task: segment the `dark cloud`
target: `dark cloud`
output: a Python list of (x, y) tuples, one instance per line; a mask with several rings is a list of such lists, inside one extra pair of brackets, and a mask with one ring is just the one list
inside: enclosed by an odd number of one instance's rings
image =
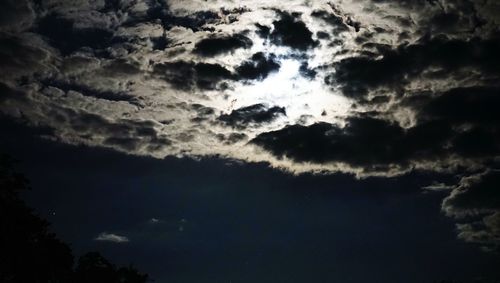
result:
[(287, 46), (295, 49), (302, 50), (306, 50), (313, 47), (317, 46), (318, 42), (312, 39), (312, 33), (303, 22), (298, 19), (299, 15), (297, 14), (291, 14), (280, 12), (280, 19), (273, 22), (274, 28), (270, 34), (270, 39), (274, 44)]
[(227, 135), (223, 134), (217, 134), (216, 136), (219, 140), (220, 141), (227, 145), (231, 145), (239, 142), (244, 141), (248, 139), (248, 137), (246, 134), (242, 133), (235, 132)]
[(173, 87), (186, 90), (191, 89), (195, 86), (204, 89), (213, 89), (217, 87), (217, 84), (223, 80), (233, 79), (231, 72), (222, 66), (217, 64), (188, 62), (182, 61), (172, 62), (162, 63), (154, 65), (154, 73), (159, 75), (173, 86)]
[(59, 131), (67, 132), (72, 131), (77, 137), (83, 141), (93, 142), (97, 138), (103, 138), (105, 146), (111, 147), (118, 150), (128, 152), (134, 150), (136, 151), (142, 148), (147, 151), (156, 151), (161, 150), (172, 144), (171, 140), (162, 134), (158, 134), (155, 128), (158, 124), (149, 120), (134, 120), (126, 119), (110, 120), (95, 114), (82, 111), (76, 111), (68, 109), (64, 109), (64, 111), (57, 113), (62, 117), (60, 123), (65, 125)]
[(110, 46), (113, 34), (110, 30), (95, 27), (83, 28), (78, 28), (74, 26), (74, 21), (57, 14), (49, 14), (40, 20), (37, 25), (36, 32), (48, 38), (50, 44), (57, 48), (63, 55), (68, 55), (84, 47), (87, 47), (95, 49), (103, 49)]
[(475, 176), (462, 179), (461, 183), (454, 193), (447, 198), (443, 203), (444, 209), (450, 214), (461, 216), (482, 214), (494, 211), (500, 208), (500, 190), (498, 189), (500, 186), (500, 171), (488, 171), (488, 172)]
[(225, 7), (222, 7), (220, 11), (222, 14), (227, 15), (240, 15), (249, 12), (253, 11), (251, 9), (245, 6), (243, 7), (239, 7), (230, 9)]
[(25, 93), (18, 90), (12, 88), (12, 87), (1, 82), (0, 83), (0, 103), (2, 103), (8, 100), (9, 99), (25, 99)]
[(196, 103), (195, 104), (187, 105), (185, 108), (191, 111), (196, 112), (196, 117), (192, 118), (191, 121), (197, 123), (195, 122), (200, 122), (205, 121), (215, 114), (215, 112), (214, 108), (208, 107), (204, 105)]
[(274, 54), (271, 54), (267, 56), (262, 52), (259, 52), (254, 54), (251, 58), (235, 68), (237, 74), (239, 78), (244, 79), (252, 79), (250, 80), (260, 79), (261, 80), (266, 78), (270, 73), (275, 72), (279, 70), (280, 66)]
[(413, 31), (417, 31), (422, 34), (430, 33), (436, 35), (440, 33), (444, 33), (448, 34), (469, 32), (474, 33), (477, 29), (482, 27), (487, 24), (487, 21), (479, 15), (476, 9), (476, 5), (479, 6), (485, 5), (487, 1), (480, 4), (476, 1), (465, 0), (451, 1), (439, 1), (435, 0), (417, 1), (404, 1), (378, 0), (374, 3), (388, 3), (405, 10), (409, 13), (416, 13), (420, 18), (417, 23), (401, 17), (399, 23), (406, 27), (412, 26), (409, 22), (414, 22)]
[(22, 38), (10, 35), (0, 34), (0, 60), (3, 72), (0, 80), (11, 78), (18, 79), (24, 76), (30, 76), (38, 72), (42, 73), (46, 71), (47, 65), (50, 65), (50, 54), (45, 50), (36, 44)]
[(330, 38), (330, 34), (325, 32), (320, 31), (316, 33), (317, 38), (320, 39), (328, 39)]
[(330, 14), (329, 16), (325, 15), (319, 16), (321, 17), (328, 22), (336, 26), (339, 26), (339, 21), (341, 20), (344, 26), (349, 26), (353, 28), (356, 32), (359, 32), (361, 27), (361, 23), (353, 19), (352, 16), (344, 14), (341, 9), (331, 2), (328, 3), (334, 14)]
[(306, 61), (305, 63), (301, 64), (300, 68), (299, 66), (299, 71), (301, 75), (305, 77), (310, 79), (314, 79), (316, 77), (317, 73), (318, 72), (314, 69), (309, 68), (309, 66)]
[(120, 0), (104, 0), (104, 7), (100, 10), (103, 12), (114, 12), (121, 11), (122, 9), (122, 1)]
[(258, 35), (264, 38), (267, 38), (270, 34), (271, 28), (267, 26), (262, 25), (258, 23), (255, 24), (255, 25), (257, 29), (256, 32)]
[(185, 16), (180, 16), (172, 14), (169, 10), (161, 6), (151, 8), (148, 13), (151, 18), (157, 19), (161, 21), (164, 27), (168, 30), (174, 27), (179, 26), (191, 29), (195, 32), (205, 30), (207, 29), (207, 25), (216, 24), (220, 23), (221, 19), (219, 14), (213, 11), (201, 11)]
[(35, 16), (34, 12), (31, 7), (30, 3), (24, 0), (2, 0), (2, 6), (0, 10), (0, 31), (16, 31), (18, 32), (24, 29), (29, 28), (32, 24)]
[(421, 120), (428, 119), (436, 119), (445, 120), (452, 124), (468, 124), (472, 123), (493, 126), (497, 126), (500, 122), (500, 113), (497, 106), (500, 105), (500, 87), (488, 86), (475, 86), (473, 87), (468, 87), (454, 88), (447, 91), (434, 97), (426, 97), (427, 103), (418, 109), (418, 114)]
[(435, 122), (423, 124), (406, 130), (395, 124), (388, 121), (371, 118), (358, 118), (354, 117), (348, 119), (346, 126), (342, 128), (336, 125), (325, 123), (317, 123), (310, 126), (292, 125), (279, 130), (258, 135), (252, 142), (268, 150), (278, 157), (287, 157), (299, 162), (314, 162), (318, 163), (341, 162), (356, 166), (361, 166), (368, 170), (379, 170), (392, 165), (408, 166), (413, 161), (419, 160), (438, 159), (446, 155), (445, 145), (452, 133), (450, 129), (443, 128), (443, 124)]
[(153, 45), (153, 50), (165, 50), (171, 42), (169, 39), (164, 36), (160, 36), (158, 37), (150, 38), (151, 41)]
[(500, 252), (500, 212), (496, 211), (498, 212), (488, 215), (483, 218), (473, 222), (457, 224), (458, 236), (461, 239), (467, 242), (476, 244), (480, 245), (483, 251), (489, 252), (493, 252), (497, 254)]
[(500, 38), (482, 39), (476, 38), (469, 40), (451, 40), (441, 37), (430, 39), (422, 39), (419, 43), (411, 45), (401, 45), (395, 49), (388, 49), (382, 46), (378, 51), (383, 58), (379, 59), (365, 56), (345, 58), (336, 65), (336, 73), (328, 79), (327, 83), (341, 83), (344, 94), (351, 97), (357, 97), (365, 95), (369, 89), (383, 86), (395, 88), (403, 87), (409, 79), (415, 78), (430, 68), (440, 68), (442, 76), (446, 76), (453, 72), (466, 68), (480, 70), (485, 75), (498, 75), (500, 71), (500, 58), (497, 53), (500, 47)]
[(74, 91), (79, 93), (85, 96), (112, 101), (123, 101), (128, 102), (133, 104), (137, 104), (139, 102), (135, 96), (128, 94), (124, 92), (118, 92), (101, 90), (95, 89), (89, 86), (65, 81), (47, 79), (42, 82), (45, 87), (54, 87), (59, 89), (65, 92)]
[[(463, 118), (459, 115), (457, 110), (458, 119), (452, 119), (453, 115), (444, 118), (437, 115), (433, 116), (429, 113), (424, 120), (411, 128), (405, 129), (394, 123), (386, 120), (373, 118), (369, 116), (348, 118), (346, 126), (342, 127), (326, 123), (318, 123), (310, 126), (292, 125), (277, 131), (260, 134), (252, 142), (263, 147), (278, 157), (287, 157), (299, 162), (313, 162), (318, 163), (341, 162), (368, 170), (380, 170), (396, 165), (406, 169), (414, 163), (427, 162), (437, 163), (441, 160), (454, 156), (481, 163), (486, 164), (500, 154), (500, 130), (497, 126), (493, 126), (495, 122), (491, 119), (492, 126), (488, 127), (483, 124), (474, 124), (473, 120), (465, 121), (468, 109), (464, 109)], [(441, 108), (440, 114), (453, 113), (454, 104), (450, 102)], [(472, 102), (471, 109), (481, 109), (475, 107)], [(487, 113), (483, 115), (489, 117)]]
[(195, 72), (197, 77), (197, 85), (202, 88), (211, 88), (213, 83), (224, 79), (232, 79), (232, 74), (227, 69), (217, 64), (201, 63), (197, 63), (194, 67)]
[(489, 158), (500, 154), (500, 130), (497, 128), (490, 128), (479, 126), (481, 127), (474, 127), (463, 131), (453, 140), (452, 151), (462, 156), (469, 157), (483, 157)]
[(464, 177), (460, 182), (459, 186), (443, 201), (442, 206), (443, 211), (449, 216), (454, 217), (463, 223), (457, 225), (459, 232), (459, 237), (466, 241), (480, 244), (489, 250), (500, 251), (500, 189), (500, 172), (495, 170), (491, 170), (484, 173), (468, 177)]
[(133, 61), (126, 60), (126, 59), (121, 58), (119, 59), (115, 59), (107, 61), (104, 65), (102, 69), (102, 71), (111, 77), (114, 76), (135, 75), (141, 74), (142, 72), (140, 67), (138, 63)]
[(345, 23), (343, 18), (339, 16), (332, 13), (328, 13), (327, 11), (321, 10), (316, 10), (311, 13), (311, 16), (318, 18), (323, 20), (332, 26), (334, 32), (339, 32), (348, 31), (349, 29), (348, 25)]
[(247, 37), (241, 34), (236, 34), (231, 36), (216, 36), (203, 39), (196, 43), (194, 51), (196, 53), (203, 56), (212, 56), (232, 51), (238, 48), (248, 48), (252, 46), (252, 41)]
[(442, 93), (430, 93), (406, 99), (402, 104), (411, 106), (417, 114), (417, 118), (420, 122), (431, 121), (440, 121), (445, 128), (452, 128), (457, 129), (457, 133), (450, 144), (450, 151), (461, 156), (472, 157), (492, 157), (500, 154), (500, 127), (498, 126), (500, 121), (500, 115), (496, 106), (500, 104), (500, 89), (497, 87), (492, 87), (477, 86), (451, 89)]
[(460, 18), (460, 16), (456, 13), (446, 13), (445, 12), (437, 14), (430, 19), (431, 24), (431, 28), (437, 31), (444, 31), (453, 29), (459, 22)]
[(271, 122), (277, 118), (282, 115), (286, 115), (285, 108), (276, 106), (270, 108), (262, 104), (257, 104), (245, 107), (234, 110), (229, 114), (220, 115), (219, 120), (228, 125), (237, 128), (245, 128), (245, 127), (257, 124), (267, 123)]
[[(199, 11), (184, 15), (179, 15), (171, 11), (168, 1), (160, 0), (156, 1), (147, 1), (148, 8), (145, 16), (141, 14), (137, 15), (132, 14), (126, 23), (126, 24), (131, 26), (143, 22), (159, 22), (167, 31), (175, 27), (182, 27), (190, 29), (195, 32), (201, 31), (209, 29), (208, 25), (215, 25), (221, 23), (221, 15), (215, 11)], [(127, 3), (122, 1), (111, 0), (107, 0), (107, 4), (109, 1), (109, 11), (113, 11), (126, 9)]]

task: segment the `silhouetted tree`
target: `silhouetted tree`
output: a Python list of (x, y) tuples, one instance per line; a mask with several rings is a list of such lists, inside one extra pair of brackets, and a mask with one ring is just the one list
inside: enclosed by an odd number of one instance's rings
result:
[(75, 272), (75, 283), (82, 283), (92, 282), (101, 283), (99, 282), (108, 283), (143, 283), (147, 282), (148, 276), (144, 274), (139, 273), (138, 270), (131, 266), (127, 267), (122, 267), (118, 269), (98, 253), (96, 252), (90, 252), (80, 257)]
[(75, 278), (77, 283), (96, 282), (116, 282), (116, 274), (115, 267), (97, 252), (90, 252), (80, 257), (78, 264), (75, 270)]
[(136, 268), (132, 266), (127, 266), (129, 267), (123, 267), (119, 268), (117, 272), (118, 276), (118, 282), (121, 283), (144, 283), (148, 281), (148, 276), (149, 275), (140, 273)]
[(0, 252), (0, 282), (68, 282), (72, 276), (73, 256), (70, 249), (67, 245), (56, 238), (54, 234), (48, 231), (48, 222), (33, 214), (33, 212), (19, 197), (20, 192), (29, 189), (28, 182), (24, 176), (12, 171), (12, 160), (5, 155), (0, 157), (0, 231)]
[(134, 267), (123, 267), (118, 269), (97, 252), (88, 253), (80, 257), (77, 266), (73, 271), (74, 259), (70, 247), (58, 239), (55, 234), (48, 232), (49, 223), (35, 214), (19, 197), (20, 192), (30, 189), (27, 179), (21, 174), (15, 172), (12, 168), (13, 162), (11, 158), (5, 155), (0, 155), (0, 282), (5, 283), (105, 283), (144, 283), (148, 281), (148, 275), (139, 273)]

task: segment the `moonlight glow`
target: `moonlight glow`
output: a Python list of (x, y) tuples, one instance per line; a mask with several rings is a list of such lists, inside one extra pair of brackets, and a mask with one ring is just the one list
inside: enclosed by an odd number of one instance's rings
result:
[(286, 123), (293, 123), (298, 122), (302, 117), (302, 122), (311, 123), (315, 121), (322, 120), (339, 118), (347, 114), (349, 107), (349, 101), (340, 95), (331, 92), (322, 82), (317, 79), (312, 79), (302, 76), (299, 71), (301, 64), (298, 60), (292, 59), (284, 59), (280, 61), (280, 70), (262, 81), (249, 86), (244, 85), (236, 89), (233, 94), (236, 100), (233, 108), (239, 108), (248, 105), (252, 105), (258, 103), (262, 103), (268, 105), (274, 105), (285, 107), (287, 115), (287, 119)]

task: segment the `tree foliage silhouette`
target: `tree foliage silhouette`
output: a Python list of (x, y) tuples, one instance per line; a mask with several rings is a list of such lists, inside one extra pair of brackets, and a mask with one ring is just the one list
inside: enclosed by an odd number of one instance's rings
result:
[(133, 266), (117, 268), (98, 253), (96, 252), (90, 252), (80, 257), (75, 272), (76, 283), (99, 282), (133, 283), (139, 283), (146, 282), (148, 278), (148, 275), (140, 274)]
[(83, 283), (144, 283), (148, 281), (148, 276), (140, 273), (133, 267), (127, 267), (117, 268), (96, 252), (87, 253), (80, 258), (74, 271), (74, 257), (69, 246), (57, 238), (55, 234), (49, 231), (49, 223), (35, 214), (19, 197), (19, 193), (30, 189), (28, 181), (23, 175), (13, 171), (13, 161), (8, 155), (0, 155), (0, 231), (0, 282), (9, 283), (31, 282), (36, 283), (64, 283), (68, 282)]

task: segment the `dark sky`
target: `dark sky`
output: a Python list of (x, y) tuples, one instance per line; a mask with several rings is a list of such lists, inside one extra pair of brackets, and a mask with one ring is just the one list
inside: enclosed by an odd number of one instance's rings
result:
[[(270, 169), (264, 164), (241, 164), (221, 159), (194, 160), (170, 158), (162, 160), (124, 155), (109, 150), (63, 145), (30, 137), (31, 133), (20, 130), (19, 124), (2, 129), (10, 137), (2, 141), (2, 147), (21, 160), (18, 166), (31, 181), (33, 189), (24, 195), (27, 202), (52, 223), (53, 231), (70, 244), (77, 255), (96, 249), (117, 263), (126, 265), (132, 262), (158, 282), (432, 282), (445, 279), (466, 280), (481, 278), (498, 279), (500, 259), (495, 254), (482, 252), (476, 246), (457, 239), (454, 222), (440, 213), (441, 202), (446, 193), (440, 192), (424, 193), (421, 187), (437, 177), (430, 174), (414, 174), (397, 178), (371, 178), (363, 180), (340, 174), (321, 176), (306, 175), (296, 176)], [(95, 241), (96, 236), (104, 231), (127, 237), (130, 242), (120, 243)]]
[(5, 0), (0, 2), (0, 151), (20, 160), (19, 169), (32, 181), (33, 189), (22, 197), (53, 225), (54, 231), (78, 253), (96, 249), (122, 265), (133, 262), (159, 282), (429, 282), (446, 279), (469, 281), (475, 279), (500, 280), (500, 194), (500, 4), (493, 0), (346, 0), (329, 2), (316, 0), (265, 1), (197, 0)]

